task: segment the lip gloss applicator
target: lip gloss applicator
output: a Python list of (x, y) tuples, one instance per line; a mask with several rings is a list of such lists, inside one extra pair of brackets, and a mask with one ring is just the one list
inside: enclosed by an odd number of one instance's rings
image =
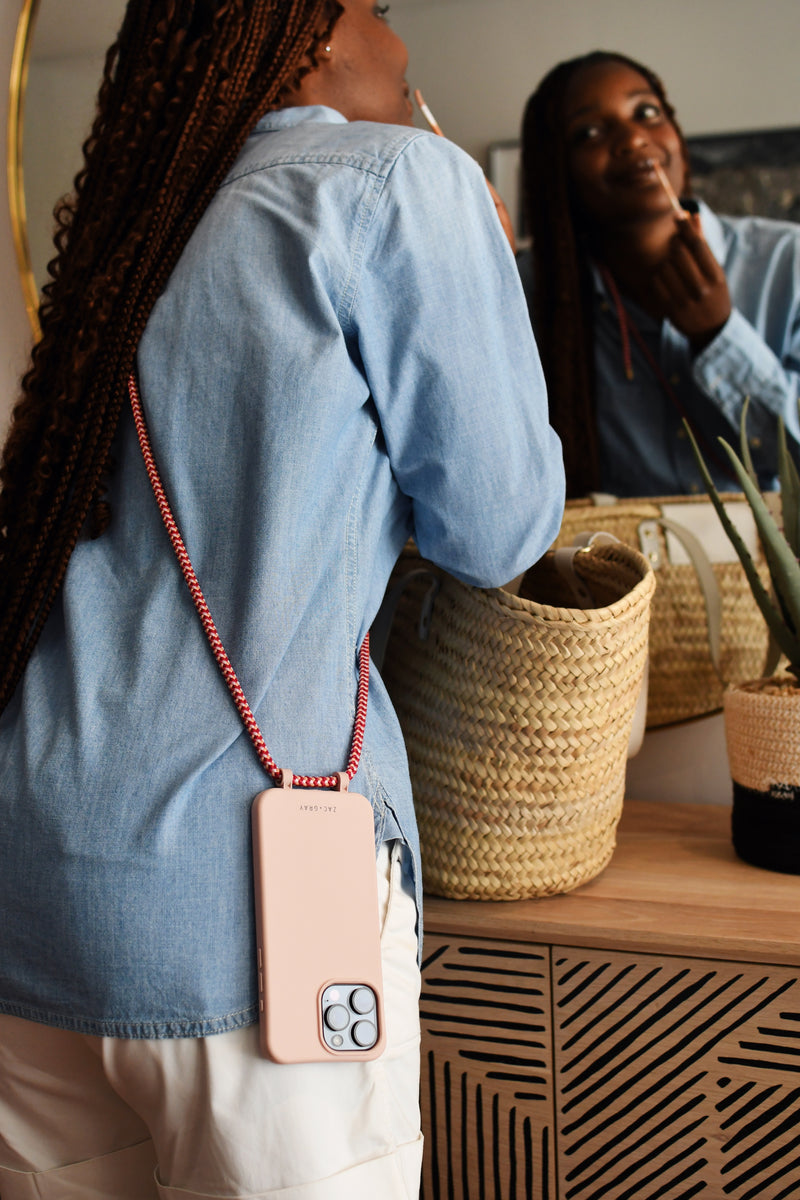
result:
[(420, 89), (415, 89), (414, 93), (414, 97), (420, 110), (434, 133), (439, 136), (444, 136), (443, 132), (434, 117), (431, 111), (425, 102)]
[(683, 208), (677, 195), (674, 190), (666, 173), (661, 165), (655, 160), (653, 160), (653, 169), (675, 212), (676, 218), (681, 221), (689, 221), (689, 213)]

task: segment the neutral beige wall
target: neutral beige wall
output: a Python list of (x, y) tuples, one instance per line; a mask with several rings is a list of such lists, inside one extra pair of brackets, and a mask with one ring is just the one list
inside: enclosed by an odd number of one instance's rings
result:
[(800, 125), (800, 3), (796, 0), (676, 0), (656, 5), (634, 0), (455, 0), (393, 0), (389, 20), (406, 41), (410, 52), (409, 82), (420, 89), (447, 134), (484, 163), (488, 143), (517, 137), (523, 105), (543, 74), (559, 60), (599, 48), (623, 51), (646, 63), (662, 76), (687, 134)]

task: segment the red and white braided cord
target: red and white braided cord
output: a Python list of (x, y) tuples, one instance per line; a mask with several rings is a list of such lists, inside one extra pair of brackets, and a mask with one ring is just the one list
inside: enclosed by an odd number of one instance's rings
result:
[[(262, 764), (273, 779), (280, 784), (283, 774), (272, 758), (235, 672), (226, 653), (197, 578), (161, 482), (152, 451), (135, 378), (130, 374), (128, 388), (135, 425), (148, 476), (166, 529), (210, 645), (238, 711)], [(369, 637), (367, 633), (359, 652), (359, 678), (356, 715), (350, 755), (346, 773), (350, 781), (356, 773), (362, 750), (368, 698), (369, 658)], [(326, 776), (292, 776), (292, 786), (322, 789), (339, 787), (339, 774)]]

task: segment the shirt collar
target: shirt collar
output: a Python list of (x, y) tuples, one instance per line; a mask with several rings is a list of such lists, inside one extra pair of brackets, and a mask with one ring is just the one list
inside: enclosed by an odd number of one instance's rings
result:
[(346, 124), (347, 120), (341, 113), (327, 106), (317, 105), (311, 106), (291, 107), (270, 112), (264, 115), (258, 122), (253, 131), (258, 133), (279, 130), (311, 122), (315, 123)]

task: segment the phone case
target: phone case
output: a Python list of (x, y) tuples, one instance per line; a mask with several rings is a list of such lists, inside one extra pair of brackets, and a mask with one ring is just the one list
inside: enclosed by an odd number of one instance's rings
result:
[(344, 790), (318, 792), (284, 785), (261, 792), (253, 801), (252, 814), (261, 1052), (280, 1063), (367, 1059), (379, 1057), (384, 1045), (379, 909), (372, 809), (366, 797)]

